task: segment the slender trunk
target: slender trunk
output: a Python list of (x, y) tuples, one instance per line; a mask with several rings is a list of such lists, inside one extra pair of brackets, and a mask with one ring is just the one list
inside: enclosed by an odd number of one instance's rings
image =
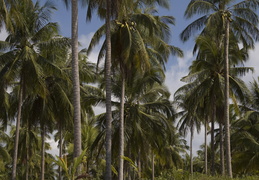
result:
[[(59, 125), (59, 131), (60, 135), (59, 146), (59, 158), (61, 159), (62, 158), (63, 150), (63, 142), (62, 139), (63, 139), (62, 135), (63, 137), (62, 132), (62, 127), (60, 123)], [(59, 168), (59, 180), (62, 180), (62, 169), (60, 165)]]
[(23, 81), (22, 77), (20, 83), (19, 98), (18, 111), (17, 115), (16, 126), (15, 136), (14, 147), (13, 159), (12, 168), (12, 175), (11, 179), (14, 180), (16, 180), (16, 175), (17, 161), (18, 151), (19, 135), (20, 127), (21, 115), (23, 99)]
[(111, 157), (112, 153), (111, 151), (112, 139), (111, 134), (112, 136), (112, 121), (111, 102), (111, 45), (110, 18), (110, 0), (106, 0), (106, 47), (106, 60), (105, 64), (106, 86), (106, 169), (105, 180), (110, 180), (112, 179), (111, 166)]
[[(80, 97), (80, 89), (79, 76), (78, 57), (78, 1), (76, 0), (72, 0), (72, 65), (73, 85), (73, 96), (74, 116), (74, 157), (78, 157), (81, 153), (81, 116)], [(77, 174), (79, 173), (80, 167), (77, 170)]]
[(208, 166), (207, 168), (208, 163), (206, 162), (208, 162), (207, 157), (207, 120), (205, 120), (205, 136), (204, 134), (205, 140), (205, 148), (204, 146), (205, 150), (204, 159), (205, 159), (204, 162), (205, 164), (204, 165), (205, 169), (205, 173), (207, 176)]
[(124, 105), (125, 87), (125, 75), (122, 67), (121, 70), (121, 76), (122, 80), (121, 89), (120, 112), (120, 127), (119, 132), (120, 130), (120, 136), (119, 155), (119, 180), (123, 180), (124, 175), (123, 177), (124, 171), (123, 173), (124, 167), (124, 158), (123, 160), (124, 154)]
[(153, 151), (152, 153), (152, 180), (155, 180), (155, 174), (154, 161), (154, 156), (155, 158)]
[(141, 158), (140, 154), (140, 150), (139, 148), (138, 157), (138, 179), (141, 179), (141, 159), (140, 156)]
[(225, 170), (224, 155), (224, 146), (223, 142), (224, 144), (223, 134), (223, 130), (222, 123), (219, 123), (220, 135), (220, 157), (221, 171), (221, 175), (224, 176), (225, 174)]
[[(215, 154), (214, 139), (214, 128), (215, 116), (215, 112), (216, 106), (212, 103), (213, 108), (212, 111), (211, 126), (211, 175), (214, 176), (215, 174)], [(214, 102), (214, 97), (213, 100), (212, 102)]]
[(41, 136), (42, 142), (41, 147), (41, 180), (44, 180), (45, 168), (45, 126), (44, 124), (42, 129)]
[(193, 131), (193, 126), (192, 124), (191, 129), (190, 144), (190, 172), (192, 177), (193, 175), (193, 154), (192, 150), (193, 142), (193, 133), (194, 129)]
[[(29, 180), (29, 138), (27, 135), (26, 140), (26, 172), (25, 179), (28, 180)], [(28, 133), (27, 131), (26, 133)]]
[(225, 22), (226, 22), (225, 33), (225, 64), (224, 68), (225, 82), (225, 106), (224, 110), (225, 128), (225, 134), (226, 152), (226, 163), (228, 176), (231, 178), (233, 177), (232, 173), (231, 156), (231, 151), (230, 138), (230, 134), (229, 115), (229, 61), (228, 57), (229, 51), (229, 22), (230, 24), (228, 17), (226, 17)]
[[(132, 176), (133, 178), (135, 174), (135, 171), (134, 173), (133, 171), (134, 174), (132, 175), (130, 170), (130, 166), (129, 163), (126, 163), (125, 166), (126, 171), (125, 175), (127, 176), (124, 176), (125, 179), (130, 180)], [(127, 155), (128, 157), (132, 157), (131, 154), (131, 147), (129, 144), (127, 147)], [(133, 179), (135, 179), (134, 177)]]

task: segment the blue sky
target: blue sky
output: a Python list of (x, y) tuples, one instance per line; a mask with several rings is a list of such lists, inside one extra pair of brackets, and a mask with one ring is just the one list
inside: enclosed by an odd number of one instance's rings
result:
[[(185, 54), (183, 58), (174, 57), (170, 57), (169, 61), (167, 65), (166, 78), (166, 83), (172, 95), (180, 86), (185, 85), (180, 80), (183, 76), (187, 75), (189, 66), (194, 58), (192, 54), (193, 42), (193, 37), (186, 43), (182, 43), (179, 38), (179, 35), (182, 31), (188, 24), (195, 19), (188, 20), (188, 21), (184, 19), (184, 12), (190, 0), (170, 0), (170, 10), (159, 9), (159, 14), (163, 15), (167, 15), (174, 16), (176, 20), (175, 26), (172, 26), (172, 36), (170, 42), (170, 44), (178, 47), (182, 49)], [(101, 22), (94, 14), (91, 22), (86, 23), (86, 8), (82, 8), (79, 5), (79, 40), (83, 48), (87, 47), (93, 34), (104, 22)], [(62, 0), (53, 0), (57, 6), (58, 10), (54, 12), (52, 17), (52, 22), (58, 22), (60, 26), (60, 32), (62, 36), (71, 37), (71, 14), (70, 8), (67, 10)], [(250, 52), (250, 59), (245, 66), (250, 66), (255, 68), (255, 72), (254, 77), (258, 77), (259, 73), (259, 58), (259, 45), (257, 42), (255, 50)], [(203, 132), (201, 134), (194, 137), (194, 151), (198, 150), (200, 144), (204, 143)], [(89, 58), (92, 62), (96, 62), (97, 58), (98, 48), (92, 52)], [(3, 29), (0, 33), (0, 40), (4, 40), (7, 35)], [(250, 74), (243, 79), (248, 82), (252, 80), (252, 75)], [(45, 0), (40, 0), (41, 3), (45, 2)], [(52, 152), (57, 151), (54, 148)], [(55, 142), (51, 141), (53, 144)]]

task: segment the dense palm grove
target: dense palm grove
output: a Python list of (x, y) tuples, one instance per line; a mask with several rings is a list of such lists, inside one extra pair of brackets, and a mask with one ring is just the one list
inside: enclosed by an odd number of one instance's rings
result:
[[(254, 71), (253, 67), (246, 67), (245, 64), (259, 37), (257, 9), (259, 5), (259, 0), (236, 1), (232, 0), (191, 0), (185, 12), (185, 18), (196, 18), (180, 35), (183, 42), (195, 36), (194, 59), (189, 69), (189, 74), (181, 79), (186, 84), (171, 95), (165, 84), (165, 73), (167, 62), (171, 56), (184, 56), (182, 50), (170, 44), (171, 28), (175, 20), (172, 16), (160, 16), (157, 9), (169, 7), (169, 0), (95, 0), (82, 1), (86, 8), (87, 21), (91, 21), (93, 15), (97, 15), (104, 20), (104, 25), (98, 29), (91, 40), (89, 47), (78, 48), (78, 27), (77, 0), (63, 1), (66, 6), (72, 8), (72, 39), (59, 35), (58, 24), (51, 22), (51, 13), (57, 9), (52, 1), (12, 0), (0, 0), (0, 30), (6, 29), (8, 37), (0, 44), (0, 179), (93, 179), (153, 179), (182, 179), (191, 177), (194, 172), (214, 176), (218, 175), (236, 177), (259, 175), (259, 78), (245, 83), (242, 78), (247, 72)], [(195, 131), (199, 131), (205, 129), (204, 142), (194, 158), (192, 140)], [(101, 46), (96, 64), (89, 61), (88, 56), (99, 43)], [(49, 138), (58, 143), (59, 152), (55, 155), (48, 153), (51, 148)], [(94, 109), (99, 106), (106, 107), (104, 113), (96, 115)], [(184, 140), (190, 134), (190, 139)]]

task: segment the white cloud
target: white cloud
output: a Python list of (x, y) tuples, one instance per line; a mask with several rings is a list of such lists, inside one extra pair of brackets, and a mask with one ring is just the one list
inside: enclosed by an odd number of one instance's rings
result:
[(58, 156), (59, 155), (58, 142), (56, 142), (54, 141), (54, 137), (50, 138), (52, 139), (47, 139), (46, 142), (50, 144), (51, 149), (49, 150), (47, 150), (47, 152), (55, 156), (56, 154)]
[[(166, 78), (165, 83), (167, 86), (171, 94), (171, 100), (173, 100), (173, 96), (177, 89), (184, 85), (185, 85), (185, 83), (179, 80), (183, 77), (187, 75), (188, 75), (189, 69), (188, 69), (192, 62), (194, 58), (192, 51), (193, 50), (188, 50), (185, 52), (185, 56), (182, 58), (177, 58), (176, 60), (177, 62), (168, 69), (166, 73)], [(196, 151), (200, 149), (200, 145), (204, 143), (204, 128), (201, 128), (201, 131), (198, 135), (195, 129), (193, 144), (193, 154), (196, 155)], [(187, 141), (188, 145), (190, 145), (190, 135), (189, 132), (185, 138)]]
[(94, 34), (94, 32), (90, 32), (89, 34), (85, 35), (83, 34), (78, 37), (80, 38), (78, 38), (81, 45), (80, 48), (87, 48), (89, 45)]
[(0, 40), (4, 41), (7, 37), (8, 35), (8, 34), (5, 29), (6, 28), (2, 28), (0, 32)]
[[(92, 32), (86, 35), (81, 35), (80, 34), (79, 39), (80, 45), (81, 43), (80, 49), (88, 48), (89, 45), (94, 34), (94, 32)], [(88, 59), (90, 62), (97, 63), (98, 56), (101, 46), (103, 42), (103, 40), (100, 40), (102, 41), (98, 44), (97, 44), (95, 48), (93, 48), (92, 52), (89, 54)]]
[(185, 56), (182, 58), (177, 58), (177, 63), (176, 63), (169, 68), (166, 72), (166, 78), (165, 83), (169, 89), (172, 95), (171, 98), (171, 100), (173, 95), (177, 89), (185, 84), (184, 82), (180, 81), (182, 77), (186, 76), (188, 73), (188, 69), (193, 59), (193, 55), (191, 50), (189, 50), (185, 52)]
[(255, 49), (250, 51), (249, 54), (249, 58), (247, 62), (245, 63), (245, 67), (253, 67), (254, 69), (254, 73), (250, 73), (252, 72), (245, 74), (247, 75), (241, 78), (247, 83), (251, 82), (252, 80), (253, 82), (253, 79), (257, 80), (257, 78), (259, 75), (259, 43), (256, 43), (255, 45)]

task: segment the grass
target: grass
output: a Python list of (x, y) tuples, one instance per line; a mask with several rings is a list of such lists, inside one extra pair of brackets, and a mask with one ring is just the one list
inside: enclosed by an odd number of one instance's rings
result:
[(249, 176), (236, 178), (232, 178), (232, 179), (227, 177), (219, 176), (210, 176), (199, 173), (194, 173), (192, 177), (191, 176), (188, 172), (181, 170), (173, 170), (169, 171), (166, 171), (162, 173), (161, 174), (159, 177), (155, 178), (157, 180), (259, 180), (259, 176)]
[(259, 176), (249, 176), (241, 178), (232, 178), (232, 179), (227, 177), (217, 176), (213, 176), (215, 177), (199, 174), (195, 174), (192, 179), (191, 177), (190, 180), (259, 180)]

